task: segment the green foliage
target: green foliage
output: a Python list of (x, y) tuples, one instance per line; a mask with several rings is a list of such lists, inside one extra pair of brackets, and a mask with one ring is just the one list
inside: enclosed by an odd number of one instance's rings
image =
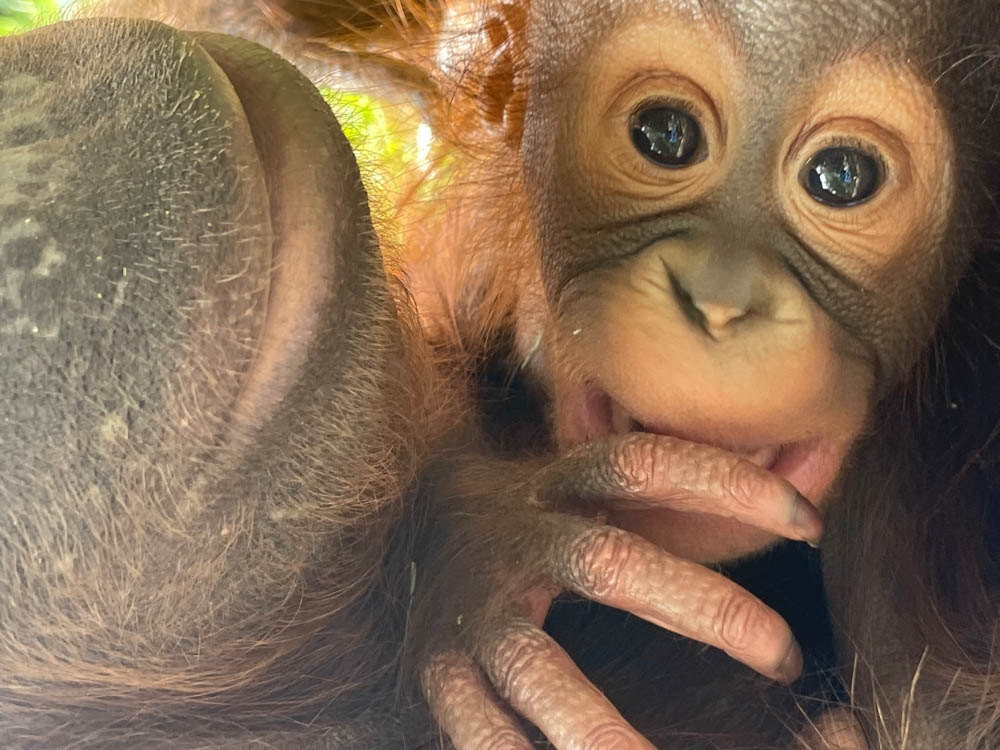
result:
[(60, 8), (57, 0), (0, 0), (0, 37), (24, 31), (55, 21), (60, 17)]
[(415, 141), (413, 120), (401, 111), (390, 111), (385, 104), (374, 97), (363, 93), (338, 91), (324, 88), (321, 93), (336, 115), (368, 178), (379, 187), (386, 187), (384, 180), (394, 181), (413, 171), (418, 165), (418, 149)]
[(373, 199), (387, 201), (390, 205), (403, 195), (408, 202), (432, 199), (448, 176), (454, 159), (442, 150), (429, 124), (413, 105), (394, 97), (387, 98), (364, 93), (320, 88), (321, 93), (335, 114), (357, 157), (364, 181)]
[(333, 111), (354, 151), (368, 195), (383, 254), (388, 258), (395, 257), (408, 243), (408, 227), (414, 219), (419, 224), (432, 218), (442, 208), (439, 199), (442, 190), (453, 176), (454, 156), (435, 136), (425, 113), (401, 96), (381, 96), (364, 93), (321, 88), (320, 92)]

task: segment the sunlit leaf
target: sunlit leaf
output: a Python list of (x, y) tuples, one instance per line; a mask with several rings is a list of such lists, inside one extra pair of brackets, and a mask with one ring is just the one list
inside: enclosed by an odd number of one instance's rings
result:
[(40, 25), (53, 22), (60, 17), (60, 8), (57, 0), (0, 0), (0, 36), (8, 35), (25, 31)]

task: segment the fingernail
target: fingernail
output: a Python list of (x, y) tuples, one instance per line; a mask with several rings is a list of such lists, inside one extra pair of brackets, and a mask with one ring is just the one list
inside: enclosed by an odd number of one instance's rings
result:
[(789, 650), (778, 669), (776, 676), (779, 681), (787, 683), (794, 682), (801, 674), (803, 667), (803, 657), (800, 646), (794, 640)]
[(821, 516), (815, 507), (799, 493), (796, 494), (794, 514), (792, 522), (793, 526), (800, 532), (802, 539), (812, 546), (817, 547), (823, 532), (823, 524)]

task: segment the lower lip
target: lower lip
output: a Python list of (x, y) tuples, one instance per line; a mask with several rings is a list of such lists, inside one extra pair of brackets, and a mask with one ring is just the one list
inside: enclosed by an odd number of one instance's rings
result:
[(817, 502), (826, 494), (836, 477), (840, 462), (834, 455), (827, 441), (822, 438), (815, 438), (790, 444), (783, 447), (776, 462), (768, 469), (774, 474), (789, 482), (805, 497)]

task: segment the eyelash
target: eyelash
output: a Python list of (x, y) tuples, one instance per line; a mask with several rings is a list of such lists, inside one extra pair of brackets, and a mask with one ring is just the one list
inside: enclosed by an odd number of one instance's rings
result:
[(656, 96), (642, 100), (631, 109), (626, 120), (629, 122), (637, 115), (644, 110), (656, 107), (665, 107), (674, 109), (693, 118), (697, 123), (700, 129), (704, 131), (701, 114), (691, 103), (685, 100), (671, 98), (667, 96)]
[(882, 176), (881, 184), (886, 184), (891, 173), (889, 165), (881, 151), (869, 142), (847, 136), (834, 136), (826, 140), (822, 141), (820, 146), (811, 149), (808, 153), (807, 160), (824, 149), (833, 148), (844, 148), (853, 149), (863, 152), (875, 161)]

